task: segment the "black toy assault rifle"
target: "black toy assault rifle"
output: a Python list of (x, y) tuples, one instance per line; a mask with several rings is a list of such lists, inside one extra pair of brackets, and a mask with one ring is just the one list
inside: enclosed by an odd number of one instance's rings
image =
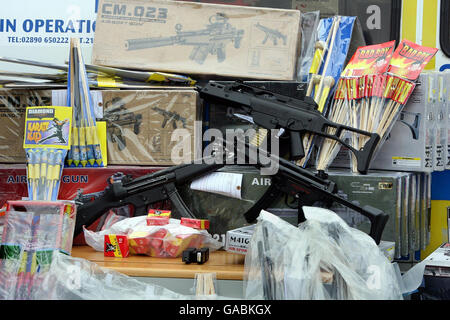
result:
[[(350, 150), (356, 156), (358, 172), (363, 174), (367, 173), (373, 153), (380, 139), (378, 134), (369, 132), (332, 122), (322, 115), (317, 109), (317, 105), (312, 98), (297, 99), (282, 95), (238, 81), (230, 84), (210, 81), (206, 85), (197, 87), (201, 98), (207, 101), (234, 108), (234, 114), (243, 114), (252, 118), (255, 124), (266, 129), (281, 129), (285, 131), (284, 135), (290, 137), (290, 154), (292, 160), (299, 160), (305, 156), (302, 141), (302, 136), (306, 132), (335, 140)], [(341, 137), (344, 132), (363, 135), (369, 137), (363, 148), (357, 150), (344, 141)], [(328, 128), (336, 128), (335, 134), (328, 134)]]
[[(126, 176), (116, 175), (108, 181), (108, 185), (103, 192), (92, 197), (80, 194), (75, 201), (79, 204), (74, 235), (81, 233), (83, 225), (89, 226), (110, 209), (130, 205), (134, 207), (134, 216), (146, 215), (150, 205), (166, 200), (170, 200), (174, 210), (184, 217), (195, 218), (195, 214), (191, 212), (178, 193), (177, 187), (211, 173), (224, 166), (226, 161), (218, 163), (184, 164), (167, 168), (135, 179)], [(371, 224), (370, 235), (378, 244), (389, 216), (377, 209), (369, 206), (362, 207), (341, 197), (337, 193), (337, 187), (333, 182), (318, 176), (286, 160), (271, 156), (272, 161), (278, 161), (279, 165), (278, 171), (272, 178), (271, 186), (261, 199), (244, 215), (248, 222), (255, 221), (261, 210), (268, 208), (281, 192), (293, 196), (299, 200), (299, 222), (305, 221), (302, 206), (312, 206), (319, 201), (329, 207), (333, 202), (337, 202), (362, 214), (370, 220)], [(254, 166), (258, 167), (264, 167), (259, 160)]]

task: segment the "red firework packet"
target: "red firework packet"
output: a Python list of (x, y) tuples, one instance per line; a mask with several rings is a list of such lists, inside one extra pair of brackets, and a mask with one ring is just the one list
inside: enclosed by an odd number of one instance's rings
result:
[(394, 53), (387, 71), (388, 73), (414, 81), (416, 80), (426, 65), (434, 56), (437, 53), (438, 49), (419, 45), (413, 42), (406, 40), (402, 40)]
[(389, 64), (393, 55), (395, 44), (395, 40), (388, 42), (379, 44), (360, 47), (357, 49), (341, 75), (341, 77), (359, 77), (369, 75), (381, 74), (387, 71)]

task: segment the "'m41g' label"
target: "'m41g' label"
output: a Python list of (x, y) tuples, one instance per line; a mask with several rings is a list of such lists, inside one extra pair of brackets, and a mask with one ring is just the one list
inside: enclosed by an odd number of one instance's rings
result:
[(113, 16), (118, 17), (140, 18), (159, 19), (167, 19), (168, 8), (160, 8), (144, 6), (129, 6), (125, 4), (119, 4), (105, 3), (102, 5), (101, 12), (104, 18)]

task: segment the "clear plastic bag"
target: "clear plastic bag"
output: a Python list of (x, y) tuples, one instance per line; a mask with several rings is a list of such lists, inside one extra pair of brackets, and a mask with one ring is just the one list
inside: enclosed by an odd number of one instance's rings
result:
[(398, 272), (370, 237), (361, 231), (351, 228), (333, 212), (326, 209), (311, 207), (303, 207), (306, 219), (298, 228), (265, 211), (260, 213), (245, 261), (244, 294), (245, 299), (296, 300), (346, 300), (403, 299)]
[(94, 263), (84, 259), (71, 257), (57, 252), (53, 252), (53, 258), (48, 270), (43, 274), (42, 283), (30, 298), (40, 300), (146, 300), (161, 300), (184, 299), (193, 299), (193, 297), (182, 295), (160, 286), (139, 281), (110, 269), (103, 268)]
[(307, 82), (309, 79), (309, 72), (312, 62), (314, 54), (315, 48), (315, 44), (317, 36), (317, 29), (319, 21), (320, 13), (319, 11), (312, 11), (310, 12), (301, 13), (302, 22), (302, 39), (301, 37), (302, 45), (302, 49), (299, 58), (299, 69), (297, 79), (300, 82)]
[(54, 253), (60, 251), (67, 255), (71, 253), (76, 210), (72, 202), (15, 201), (8, 204), (9, 207), (5, 217), (5, 224), (0, 247), (0, 300), (28, 300), (41, 285), (44, 274), (48, 269)]
[(169, 224), (159, 226), (155, 225), (148, 226), (146, 222), (146, 216), (140, 216), (124, 219), (114, 224), (109, 228), (96, 232), (84, 229), (84, 234), (87, 244), (97, 251), (104, 251), (104, 235), (112, 234), (127, 235), (130, 247), (130, 253), (135, 254), (143, 254), (155, 257), (168, 257), (172, 258), (179, 257), (184, 249), (191, 247), (199, 248), (207, 247), (212, 251), (220, 248), (222, 244), (216, 240), (205, 230), (199, 230), (182, 225), (178, 219), (170, 219)]

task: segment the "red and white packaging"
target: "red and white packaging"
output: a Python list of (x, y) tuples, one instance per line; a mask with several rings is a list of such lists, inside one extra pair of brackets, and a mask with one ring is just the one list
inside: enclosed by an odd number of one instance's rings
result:
[(169, 224), (170, 219), (171, 215), (171, 210), (167, 210), (149, 209), (146, 221), (147, 221), (147, 225), (164, 225)]
[(111, 257), (116, 257), (125, 258), (129, 256), (129, 244), (128, 239), (126, 235), (122, 235), (110, 234), (104, 236), (104, 256)]
[(180, 224), (185, 226), (201, 230), (205, 230), (209, 229), (209, 220), (203, 219), (198, 219), (186, 218), (182, 217), (181, 219), (181, 223)]

